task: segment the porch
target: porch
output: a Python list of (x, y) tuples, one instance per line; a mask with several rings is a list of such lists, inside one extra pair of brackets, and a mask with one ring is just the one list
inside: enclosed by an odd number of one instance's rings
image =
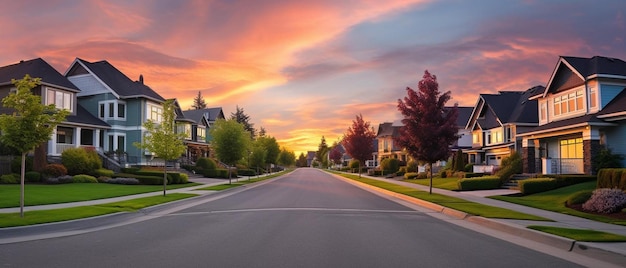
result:
[(67, 149), (80, 147), (96, 149), (97, 150), (102, 151), (101, 140), (101, 130), (93, 128), (74, 127), (64, 126), (58, 126), (53, 132), (51, 139), (48, 144), (48, 155), (55, 156), (59, 156)]

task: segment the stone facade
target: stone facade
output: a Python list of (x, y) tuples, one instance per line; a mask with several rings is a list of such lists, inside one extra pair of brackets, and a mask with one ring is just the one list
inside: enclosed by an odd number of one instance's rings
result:
[(584, 173), (586, 174), (590, 174), (595, 175), (595, 173), (593, 163), (593, 159), (600, 151), (603, 148), (599, 140), (583, 140), (583, 152)]

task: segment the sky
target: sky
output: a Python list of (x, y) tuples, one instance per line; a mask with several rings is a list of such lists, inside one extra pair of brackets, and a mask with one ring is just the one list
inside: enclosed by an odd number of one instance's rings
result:
[(0, 66), (41, 57), (63, 74), (76, 57), (92, 62), (106, 60), (135, 81), (142, 74), (145, 83), (165, 98), (177, 98), (183, 109), (189, 109), (199, 91), (209, 107), (222, 107), (227, 118), (240, 106), (257, 129), (262, 127), (283, 146), (297, 153), (316, 150), (323, 136), (329, 145), (341, 138), (359, 114), (377, 130), (378, 124), (402, 119), (396, 105), (406, 94), (406, 87), (416, 88), (426, 70), (437, 76), (440, 92), (451, 91), (450, 105), (475, 106), (479, 94), (503, 91), (522, 91), (537, 85), (546, 85), (560, 56), (592, 57), (598, 55), (626, 60), (626, 1), (529, 0), (519, 1), (483, 0), (479, 1), (377, 0), (212, 0), (128, 1), (28, 0), (16, 1), (2, 0), (3, 14), (0, 18)]

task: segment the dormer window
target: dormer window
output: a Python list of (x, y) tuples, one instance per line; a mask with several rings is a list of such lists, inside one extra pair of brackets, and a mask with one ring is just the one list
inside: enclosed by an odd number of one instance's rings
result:
[(72, 93), (56, 89), (46, 88), (46, 105), (54, 104), (57, 108), (62, 109), (69, 110), (67, 111), (73, 112), (73, 104), (72, 100), (73, 98)]

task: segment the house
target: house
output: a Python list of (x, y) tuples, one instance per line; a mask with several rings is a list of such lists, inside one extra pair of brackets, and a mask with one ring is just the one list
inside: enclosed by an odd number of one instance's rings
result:
[(177, 100), (173, 99), (174, 103), (176, 116), (176, 132), (186, 134), (183, 141), (186, 147), (184, 155), (181, 160), (186, 163), (194, 163), (199, 157), (209, 157), (210, 148), (207, 139), (208, 127), (209, 123), (205, 116), (203, 115), (198, 118), (190, 118), (186, 116), (185, 112), (183, 112)]
[[(69, 148), (82, 147), (100, 148), (102, 145), (102, 136), (112, 127), (102, 120), (88, 112), (77, 100), (77, 96), (81, 94), (81, 90), (72, 83), (69, 80), (41, 58), (38, 58), (27, 61), (21, 61), (16, 64), (0, 67), (0, 99), (6, 97), (15, 87), (11, 82), (12, 78), (17, 80), (21, 79), (27, 74), (34, 78), (41, 78), (41, 84), (32, 89), (33, 94), (40, 96), (44, 105), (54, 104), (57, 108), (69, 110), (70, 114), (66, 117), (65, 121), (58, 125), (47, 145), (38, 149), (37, 151), (52, 157), (59, 157), (63, 151)], [(11, 112), (2, 108), (1, 113)]]
[(191, 110), (187, 110), (183, 111), (184, 117), (191, 119), (197, 122), (198, 126), (203, 125), (206, 130), (206, 142), (210, 142), (212, 139), (208, 131), (214, 124), (218, 119), (225, 119), (223, 111), (221, 107), (214, 107), (210, 108)]
[[(524, 172), (540, 172), (546, 174), (562, 173), (569, 174), (594, 174), (593, 159), (602, 148), (610, 148), (614, 154), (626, 154), (626, 62), (620, 59), (597, 56), (590, 58), (560, 56), (544, 90), (530, 99), (538, 102), (538, 126), (519, 136), (523, 137), (522, 149)], [(626, 160), (621, 164), (626, 165)]]
[(133, 146), (134, 142), (143, 142), (145, 131), (142, 124), (148, 120), (160, 122), (162, 118), (164, 98), (157, 93), (144, 83), (142, 75), (136, 82), (130, 79), (107, 61), (90, 62), (77, 57), (67, 70), (64, 76), (80, 90), (76, 94), (79, 102), (89, 113), (110, 125), (99, 137), (99, 143), (105, 152), (118, 157), (118, 161), (122, 164), (147, 164), (152, 158), (151, 153)]
[(522, 139), (518, 134), (526, 132), (538, 125), (537, 112), (537, 101), (529, 98), (538, 94), (545, 89), (541, 86), (536, 86), (524, 91), (502, 91), (496, 94), (480, 94), (479, 97), (465, 128), (471, 132), (472, 142), (471, 149), (465, 151), (469, 156), (468, 162), (474, 164), (474, 172), (491, 172), (493, 168), (499, 166), (504, 158), (510, 156), (513, 152), (520, 151)]

